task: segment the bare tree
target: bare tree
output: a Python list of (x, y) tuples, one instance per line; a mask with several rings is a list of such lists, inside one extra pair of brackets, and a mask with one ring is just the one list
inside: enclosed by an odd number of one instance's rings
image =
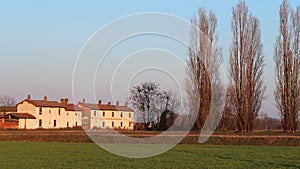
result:
[(256, 119), (255, 128), (255, 130), (282, 130), (281, 120), (276, 118), (269, 117), (266, 113), (263, 113), (261, 116)]
[(0, 106), (15, 106), (16, 102), (14, 98), (10, 96), (6, 95), (2, 95), (1, 97), (0, 95)]
[(280, 29), (279, 34), (276, 40), (275, 47), (275, 51), (274, 60), (276, 64), (276, 88), (274, 93), (277, 105), (277, 107), (280, 112), (282, 120), (282, 125), (285, 132), (295, 132), (297, 128), (298, 118), (300, 106), (300, 85), (299, 80), (300, 58), (300, 6), (298, 6), (296, 12), (292, 10), (287, 0), (284, 0), (280, 7)]
[(228, 87), (226, 93), (225, 104), (223, 113), (222, 118), (218, 126), (218, 130), (234, 130), (235, 128), (235, 117), (237, 113), (236, 108), (234, 105), (235, 100), (234, 95), (235, 97), (234, 93), (235, 91), (233, 86), (231, 85), (229, 86)]
[(230, 73), (231, 83), (234, 88), (234, 96), (235, 100), (234, 105), (236, 109), (236, 119), (237, 129), (242, 132), (249, 131), (253, 130), (255, 118), (257, 117), (260, 110), (264, 92), (265, 91), (265, 87), (262, 79), (264, 63), (264, 57), (262, 53), (262, 48), (260, 30), (260, 24), (258, 19), (251, 14), (248, 10), (247, 4), (243, 1), (239, 1), (236, 7), (233, 8), (232, 27), (233, 39), (230, 51)]
[(161, 89), (158, 83), (152, 82), (146, 82), (139, 85), (133, 87), (130, 91), (130, 95), (129, 99), (130, 103), (133, 107), (135, 110), (137, 117), (137, 121), (144, 123), (148, 123), (155, 122), (155, 124), (159, 124), (161, 115), (165, 110), (174, 111), (175, 111), (179, 104), (177, 100), (176, 96), (173, 92), (169, 91), (165, 91)]
[[(221, 61), (221, 48), (217, 45), (218, 39), (218, 35), (216, 31), (217, 25), (217, 19), (215, 13), (211, 12), (207, 13), (204, 8), (198, 9), (198, 17), (193, 17), (191, 20), (190, 43), (189, 46), (189, 57), (187, 61), (187, 69), (186, 90), (189, 109), (192, 116), (196, 119), (192, 130), (199, 130), (203, 127), (208, 115), (210, 111), (212, 100), (219, 98), (211, 93), (212, 88), (220, 88), (221, 86), (219, 74), (219, 68)], [(209, 119), (213, 121), (213, 118)]]

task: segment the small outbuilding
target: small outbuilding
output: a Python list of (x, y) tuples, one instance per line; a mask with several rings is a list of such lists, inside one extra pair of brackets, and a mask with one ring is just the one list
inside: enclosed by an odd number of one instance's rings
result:
[(8, 113), (5, 115), (5, 119), (9, 121), (17, 121), (18, 123), (18, 129), (26, 129), (26, 126), (29, 124), (27, 123), (32, 123), (35, 121), (31, 121), (37, 118), (32, 115), (28, 113), (23, 113), (15, 112), (11, 112), (13, 113)]

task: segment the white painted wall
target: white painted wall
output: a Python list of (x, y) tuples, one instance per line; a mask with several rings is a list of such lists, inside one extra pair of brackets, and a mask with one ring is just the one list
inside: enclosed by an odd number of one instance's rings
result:
[[(35, 127), (36, 119), (26, 119), (26, 129), (35, 129)], [(19, 124), (18, 128), (20, 129), (24, 129), (25, 125), (25, 119), (19, 119)]]
[[(36, 117), (37, 118), (38, 110), (39, 109), (35, 107), (35, 106), (31, 104), (26, 101), (25, 101), (22, 103), (17, 105), (17, 112), (24, 113), (28, 113)], [(33, 119), (29, 121), (28, 119), (27, 118), (26, 123), (27, 121), (28, 120), (28, 123), (26, 124), (26, 128), (29, 129), (34, 129), (38, 128), (38, 120), (36, 119)], [(24, 122), (21, 118), (19, 121), (19, 128), (23, 129), (24, 127)]]
[[(46, 128), (44, 129), (62, 128), (73, 127), (80, 126), (82, 125), (82, 112), (78, 111), (66, 111), (65, 108), (58, 108), (42, 107), (42, 112), (40, 115), (39, 111), (39, 107), (36, 107), (30, 103), (26, 101), (22, 102), (24, 103), (18, 104), (17, 108), (17, 112), (20, 112), (29, 113), (36, 117), (36, 119), (32, 120), (32, 121), (28, 119), (25, 121), (27, 122), (26, 127), (27, 129)], [(19, 128), (24, 128), (24, 122), (22, 119), (20, 123), (19, 121)], [(39, 124), (39, 120), (42, 120), (42, 125), (40, 128)], [(56, 126), (54, 126), (54, 120), (56, 120)], [(60, 109), (60, 114), (59, 112)]]
[[(134, 128), (134, 114), (133, 112), (119, 111), (95, 110), (91, 110), (91, 129), (96, 128), (103, 128), (101, 129), (108, 128), (119, 128), (129, 130), (133, 130)], [(103, 111), (105, 115), (104, 117), (103, 115)], [(121, 112), (123, 116), (121, 118)], [(114, 123), (114, 126), (112, 126), (112, 123)], [(114, 113), (114, 116), (111, 115)], [(122, 121), (122, 125), (121, 127), (121, 123)]]

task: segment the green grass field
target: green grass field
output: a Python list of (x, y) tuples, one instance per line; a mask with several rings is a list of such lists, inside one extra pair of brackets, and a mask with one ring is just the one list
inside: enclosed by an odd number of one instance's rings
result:
[(287, 147), (243, 146), (223, 146), (179, 145), (167, 152), (158, 156), (142, 159), (130, 159), (113, 155), (105, 151), (96, 145), (91, 143), (63, 143), (31, 142), (0, 142), (0, 168), (56, 168), (54, 169), (61, 168), (300, 168), (300, 147)]

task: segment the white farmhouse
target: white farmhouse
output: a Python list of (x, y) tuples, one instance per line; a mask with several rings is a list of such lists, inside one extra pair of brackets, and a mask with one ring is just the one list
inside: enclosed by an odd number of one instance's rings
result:
[(126, 104), (120, 107), (119, 102), (116, 102), (116, 105), (112, 105), (109, 101), (108, 104), (102, 104), (101, 100), (96, 104), (91, 104), (83, 102), (78, 102), (78, 106), (84, 110), (85, 114), (83, 117), (83, 127), (85, 127), (89, 129), (93, 129), (97, 128), (102, 129), (114, 129), (133, 130), (134, 128), (134, 111), (128, 107), (128, 103), (124, 103)]
[(54, 101), (48, 101), (46, 95), (43, 100), (32, 100), (29, 94), (27, 98), (21, 102), (17, 104), (17, 112), (25, 112), (31, 114), (35, 119), (26, 120), (26, 124), (20, 124), (20, 127), (25, 125), (27, 129), (33, 129), (42, 128), (49, 129), (68, 128), (77, 127), (82, 125), (82, 110), (74, 104), (69, 104), (67, 98), (61, 99), (61, 103)]

